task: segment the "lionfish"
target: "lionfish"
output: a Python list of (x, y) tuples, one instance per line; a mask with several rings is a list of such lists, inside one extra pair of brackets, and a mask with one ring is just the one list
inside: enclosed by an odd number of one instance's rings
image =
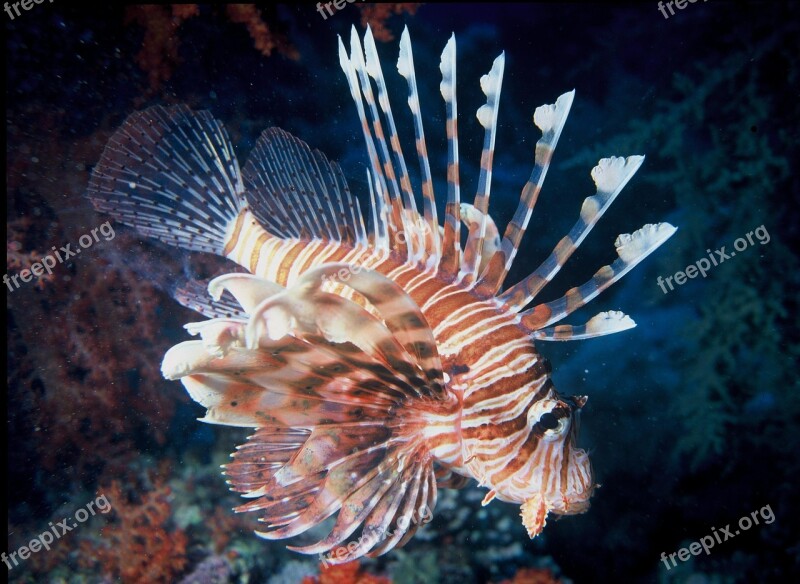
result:
[(616, 240), (617, 259), (556, 300), (527, 307), (559, 271), (643, 162), (643, 156), (602, 158), (591, 172), (597, 191), (583, 201), (578, 222), (531, 275), (503, 290), (573, 101), (574, 90), (535, 110), (533, 122), (543, 132), (535, 147), (535, 165), (503, 236), (488, 212), (504, 52), (479, 82), (487, 101), (476, 113), (485, 132), (477, 191), (472, 205), (461, 203), (457, 123), (455, 35), (448, 40), (440, 62), (448, 144), (447, 195), (443, 225), (438, 219), (411, 46), (407, 29), (402, 33), (397, 69), (407, 82), (420, 168), (422, 213), (418, 210), (372, 32), (367, 30), (362, 43), (353, 27), (349, 54), (339, 37), (339, 58), (360, 119), (369, 159), (370, 230), (338, 164), (278, 127), (264, 130), (241, 170), (225, 128), (207, 111), (194, 112), (184, 106), (154, 107), (132, 114), (112, 136), (92, 174), (87, 193), (97, 209), (151, 237), (184, 249), (223, 255), (250, 271), (214, 277), (204, 288), (198, 281), (179, 290), (176, 299), (209, 319), (185, 325), (189, 333), (201, 337), (172, 346), (163, 359), (162, 372), (167, 379), (180, 379), (192, 398), (208, 410), (201, 421), (256, 429), (224, 468), (232, 490), (251, 500), (234, 510), (260, 512), (266, 539), (292, 538), (337, 515), (327, 536), (313, 544), (289, 548), (304, 553), (326, 553), (360, 530), (360, 538), (331, 559), (335, 562), (380, 555), (407, 542), (420, 525), (411, 519), (434, 509), (439, 488), (461, 488), (472, 478), (488, 490), (483, 505), (494, 499), (521, 505), (522, 522), (531, 538), (542, 532), (548, 514), (567, 515), (584, 512), (595, 487), (587, 452), (577, 447), (577, 416), (587, 397), (563, 397), (553, 386), (550, 367), (533, 342), (592, 338), (629, 329), (636, 324), (620, 311), (601, 312), (583, 325), (555, 325), (627, 273), (676, 231), (669, 223), (649, 224)]

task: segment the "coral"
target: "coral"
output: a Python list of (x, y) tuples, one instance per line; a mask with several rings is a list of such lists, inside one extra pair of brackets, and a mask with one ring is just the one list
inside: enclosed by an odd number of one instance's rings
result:
[[(36, 250), (28, 251), (23, 251), (26, 246), (25, 243), (30, 240), (35, 240), (37, 235), (35, 221), (30, 217), (23, 217), (7, 222), (7, 268), (9, 275), (18, 274), (24, 270), (29, 270), (33, 264), (41, 262), (43, 255)], [(34, 287), (41, 290), (54, 281), (54, 274), (50, 272), (44, 272), (40, 276), (32, 275), (35, 279)], [(16, 280), (21, 286), (26, 283)], [(11, 291), (15, 291), (19, 288), (15, 287)]]
[[(137, 436), (164, 444), (167, 423), (173, 414), (177, 396), (163, 389), (165, 385), (153, 363), (157, 364), (164, 349), (163, 342), (144, 343), (144, 339), (157, 339), (161, 333), (157, 308), (159, 301), (154, 286), (97, 258), (81, 279), (74, 277), (53, 287), (41, 298), (18, 294), (13, 300), (12, 326), (17, 348), (13, 353), (18, 360), (15, 372), (22, 387), (28, 389), (16, 397), (30, 408), (31, 422), (46, 440), (41, 441), (40, 461), (45, 469), (53, 470), (67, 464), (73, 474), (87, 481), (93, 479), (95, 471), (121, 472), (126, 468)], [(31, 314), (48, 314), (48, 319), (24, 319)], [(116, 327), (126, 325), (127, 335), (121, 336)], [(130, 351), (131, 342), (140, 348), (136, 351)]]
[[(128, 7), (125, 14), (125, 26), (134, 23), (145, 29), (141, 48), (136, 58), (137, 65), (147, 74), (151, 92), (156, 92), (164, 82), (169, 80), (180, 62), (180, 38), (179, 31), (184, 21), (201, 15), (197, 4), (172, 4), (170, 5), (139, 5)], [(245, 25), (256, 49), (263, 55), (269, 57), (275, 49), (288, 58), (295, 60), (299, 59), (299, 53), (283, 35), (274, 31), (261, 17), (259, 9), (254, 4), (227, 4), (224, 12), (231, 22)]]
[(375, 40), (386, 42), (393, 40), (394, 36), (387, 26), (386, 21), (394, 14), (401, 14), (405, 12), (413, 16), (422, 3), (374, 3), (372, 4), (359, 4), (358, 7), (361, 12), (361, 23), (363, 27), (371, 26)]
[(231, 22), (244, 24), (254, 42), (255, 48), (263, 55), (268, 57), (272, 54), (273, 50), (277, 50), (286, 57), (295, 60), (299, 59), (299, 53), (283, 36), (272, 31), (262, 19), (257, 7), (252, 4), (228, 4), (226, 8), (226, 13)]
[(162, 83), (170, 78), (179, 61), (179, 47), (180, 41), (177, 33), (183, 21), (199, 14), (199, 10), (196, 4), (184, 5), (138, 5), (127, 7), (125, 15), (125, 24), (136, 23), (145, 28), (145, 32), (141, 48), (136, 57), (136, 61), (140, 68), (147, 73), (151, 90), (156, 90)]
[(306, 578), (315, 581), (314, 575), (317, 574), (317, 570), (311, 563), (295, 560), (291, 560), (283, 564), (279, 572), (270, 576), (266, 584), (297, 584), (306, 580)]
[[(800, 414), (797, 400), (778, 388), (797, 387), (791, 363), (800, 358), (800, 344), (793, 332), (799, 264), (778, 231), (785, 189), (790, 189), (792, 150), (797, 155), (796, 141), (785, 135), (760, 132), (759, 128), (780, 126), (780, 104), (764, 98), (761, 87), (773, 60), (790, 59), (781, 46), (781, 34), (793, 34), (777, 28), (776, 35), (756, 49), (734, 55), (715, 77), (710, 69), (702, 72), (703, 82), (696, 83), (685, 78), (678, 80), (681, 92), (702, 96), (693, 113), (714, 129), (721, 123), (734, 124), (739, 130), (735, 140), (724, 131), (710, 131), (711, 145), (701, 158), (685, 159), (686, 145), (675, 139), (675, 150), (667, 153), (674, 161), (676, 174), (673, 183), (680, 207), (689, 210), (682, 227), (690, 244), (680, 251), (679, 265), (685, 266), (703, 255), (702, 250), (724, 244), (730, 249), (734, 240), (763, 224), (772, 235), (769, 244), (746, 250), (724, 265), (707, 283), (696, 321), (688, 323), (683, 332), (686, 343), (703, 349), (685, 363), (686, 389), (682, 399), (676, 401), (675, 415), (686, 424), (675, 457), (689, 460), (696, 469), (715, 459), (724, 466), (747, 459), (746, 452), (772, 453), (776, 460), (782, 459), (781, 445)], [(745, 61), (768, 63), (764, 70), (753, 66), (742, 69), (739, 64)], [(731, 193), (741, 193), (735, 204), (731, 199)], [(725, 98), (733, 92), (738, 96), (734, 102)], [(775, 200), (775, 206), (764, 205), (764, 200)]]
[(354, 561), (343, 564), (333, 565), (322, 565), (319, 577), (309, 576), (303, 579), (302, 584), (391, 584), (391, 579), (373, 575), (363, 572), (360, 562)]
[[(39, 252), (35, 251), (26, 252), (22, 251), (22, 244), (17, 241), (7, 242), (7, 267), (10, 272), (20, 273), (23, 271), (30, 271), (32, 265), (41, 262), (43, 256)], [(41, 290), (49, 283), (53, 282), (55, 276), (51, 273), (43, 273), (39, 276), (33, 276), (36, 280), (33, 286)]]
[[(13, 575), (19, 577), (20, 581), (35, 581), (30, 578), (37, 576), (47, 576), (52, 577), (55, 570), (69, 563), (71, 553), (74, 548), (75, 542), (66, 537), (61, 537), (52, 542), (46, 553), (34, 553), (19, 567), (15, 566)], [(30, 544), (30, 538), (22, 535), (35, 533), (28, 526), (9, 525), (9, 535), (8, 550), (14, 550)], [(50, 523), (55, 524), (65, 516), (60, 513), (51, 518)]]
[(181, 580), (179, 584), (224, 584), (230, 581), (232, 572), (230, 563), (225, 557), (214, 555), (208, 557), (204, 560), (188, 575)]
[(422, 553), (411, 553), (399, 550), (394, 555), (398, 560), (392, 564), (390, 571), (394, 584), (416, 584), (422, 582), (440, 582), (440, 572), (439, 559), (435, 551), (430, 551)]
[(213, 544), (215, 552), (219, 553), (225, 550), (236, 530), (241, 523), (237, 520), (240, 516), (228, 509), (220, 507), (215, 507), (213, 513), (208, 519), (209, 528), (211, 532), (211, 540)]
[(109, 487), (102, 489), (111, 504), (114, 521), (102, 529), (102, 544), (91, 544), (87, 541), (82, 542), (83, 561), (99, 565), (104, 573), (118, 579), (125, 584), (138, 584), (171, 582), (185, 569), (187, 537), (183, 530), (175, 529), (170, 530), (168, 526), (172, 514), (171, 491), (161, 478), (155, 476), (151, 488), (134, 496), (117, 481), (113, 481)]
[(501, 581), (501, 584), (561, 584), (562, 581), (554, 577), (553, 573), (548, 569), (534, 568), (521, 568), (516, 573), (513, 579)]
[(212, 555), (225, 555), (232, 559), (236, 557), (242, 541), (253, 541), (253, 531), (259, 527), (258, 522), (245, 514), (236, 513), (232, 510), (238, 502), (236, 495), (230, 492), (221, 478), (219, 470), (221, 464), (230, 458), (226, 450), (213, 453), (210, 459), (200, 459), (197, 452), (187, 452), (183, 458), (183, 463), (170, 482), (174, 497), (173, 510), (173, 518), (177, 527), (185, 530), (192, 540), (200, 542), (205, 551)]
[[(32, 295), (21, 288), (7, 295), (9, 357), (8, 388), (17, 415), (9, 423), (10, 431), (30, 439), (12, 452), (14, 480), (33, 485), (29, 495), (51, 505), (60, 503), (49, 499), (53, 484), (73, 480), (76, 486), (92, 490), (103, 473), (122, 478), (141, 448), (166, 444), (166, 433), (177, 404), (185, 397), (161, 377), (157, 366), (170, 343), (164, 331), (175, 330), (185, 318), (168, 297), (159, 291), (153, 280), (130, 271), (131, 260), (144, 248), (131, 233), (118, 226), (114, 240), (100, 241), (53, 268), (53, 279), (42, 291)], [(97, 158), (109, 134), (102, 130), (77, 139), (63, 128), (64, 110), (28, 105), (9, 118), (8, 134), (17, 146), (8, 152), (9, 216), (21, 218), (11, 222), (12, 234), (28, 249), (47, 250), (74, 242), (105, 219), (89, 213), (82, 197), (88, 178), (88, 164)], [(180, 262), (166, 257), (161, 263), (167, 273), (180, 273)], [(117, 260), (116, 248), (126, 249), (126, 262)], [(42, 131), (33, 134), (28, 130), (34, 119)], [(57, 167), (46, 167), (44, 161), (59, 161)]]

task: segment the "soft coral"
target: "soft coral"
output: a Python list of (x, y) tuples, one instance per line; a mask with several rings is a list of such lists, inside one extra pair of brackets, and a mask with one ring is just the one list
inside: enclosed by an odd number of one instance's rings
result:
[(87, 563), (100, 564), (101, 570), (126, 584), (173, 582), (186, 566), (186, 553), (187, 535), (180, 529), (168, 530), (167, 525), (171, 517), (170, 488), (160, 479), (155, 479), (152, 489), (139, 495), (138, 500), (132, 501), (118, 481), (113, 481), (105, 493), (111, 504), (116, 521), (102, 529), (102, 544), (81, 543), (85, 558), (91, 558)]
[(377, 576), (363, 572), (360, 564), (357, 560), (343, 564), (335, 565), (322, 565), (319, 577), (305, 577), (302, 584), (392, 584), (389, 578)]

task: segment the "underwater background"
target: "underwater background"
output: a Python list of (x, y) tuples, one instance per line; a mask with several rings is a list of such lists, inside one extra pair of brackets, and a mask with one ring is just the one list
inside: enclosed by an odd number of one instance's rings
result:
[[(242, 582), (279, 584), (665, 582), (800, 582), (800, 404), (798, 319), (800, 202), (800, 4), (793, 2), (647, 2), (636, 4), (348, 4), (324, 16), (315, 5), (218, 5), (79, 6), (59, 0), (6, 9), (7, 274), (8, 541), (3, 559), (13, 582)], [(254, 536), (255, 519), (231, 511), (241, 500), (227, 489), (219, 468), (248, 431), (198, 423), (202, 412), (179, 383), (164, 381), (159, 368), (165, 350), (187, 337), (182, 325), (200, 318), (170, 298), (188, 277), (210, 277), (226, 267), (224, 260), (167, 248), (99, 215), (84, 197), (90, 173), (110, 135), (130, 113), (156, 103), (210, 110), (226, 127), (242, 161), (263, 129), (278, 125), (341, 163), (354, 193), (365, 196), (367, 158), (355, 108), (338, 61), (336, 37), (368, 23), (375, 33), (403, 144), (414, 144), (405, 83), (396, 72), (397, 42), (404, 25), (409, 26), (436, 191), (445, 193), (446, 150), (438, 57), (452, 31), (457, 39), (462, 191), (467, 202), (477, 186), (483, 131), (473, 115), (484, 99), (478, 81), (502, 50), (507, 60), (499, 117), (491, 211), (501, 230), (510, 218), (533, 162), (533, 110), (574, 88), (575, 101), (509, 283), (515, 282), (539, 263), (574, 222), (584, 197), (593, 192), (589, 171), (602, 156), (646, 154), (645, 164), (544, 296), (549, 301), (614, 258), (613, 238), (649, 222), (667, 221), (679, 227), (676, 236), (581, 313), (623, 308), (639, 325), (631, 331), (594, 340), (537, 345), (552, 364), (554, 385), (563, 393), (590, 396), (582, 415), (580, 443), (592, 456), (598, 488), (588, 513), (549, 521), (542, 535), (530, 541), (514, 506), (498, 502), (481, 507), (484, 489), (442, 490), (432, 519), (405, 547), (376, 559), (322, 570), (317, 557), (299, 555)], [(92, 242), (39, 278), (10, 280), (56, 249), (94, 231)], [(706, 258), (725, 245), (729, 258), (688, 280), (674, 275)], [(30, 540), (47, 531), (54, 534), (47, 549), (34, 550)], [(86, 518), (64, 534), (59, 522)]]

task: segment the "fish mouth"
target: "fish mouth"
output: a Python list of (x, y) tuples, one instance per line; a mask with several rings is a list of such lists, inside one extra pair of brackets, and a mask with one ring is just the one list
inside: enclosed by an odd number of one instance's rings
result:
[(568, 445), (567, 447), (571, 449), (569, 466), (566, 470), (566, 487), (561, 494), (561, 505), (553, 509), (553, 512), (562, 515), (570, 515), (584, 513), (590, 506), (589, 501), (593, 494), (596, 485), (593, 480), (593, 468), (588, 454), (585, 450)]

